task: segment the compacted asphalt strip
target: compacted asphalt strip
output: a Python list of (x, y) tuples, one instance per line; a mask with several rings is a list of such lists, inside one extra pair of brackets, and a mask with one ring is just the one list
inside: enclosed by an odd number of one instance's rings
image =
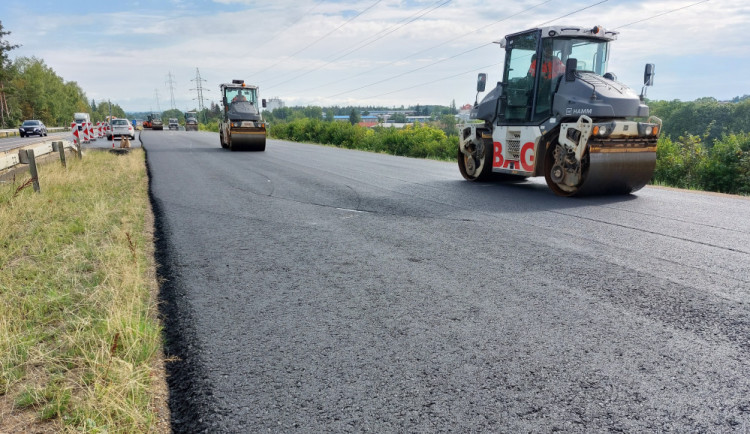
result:
[(218, 134), (203, 132), (144, 131), (140, 137), (146, 152), (157, 227), (157, 252), (162, 280), (162, 309), (166, 328), (171, 410), (174, 432), (605, 432), (747, 432), (750, 428), (750, 268), (750, 199), (649, 187), (634, 194), (617, 197), (562, 198), (552, 195), (541, 178), (513, 184), (465, 182), (455, 164), (270, 140), (265, 152), (234, 153), (220, 148)]

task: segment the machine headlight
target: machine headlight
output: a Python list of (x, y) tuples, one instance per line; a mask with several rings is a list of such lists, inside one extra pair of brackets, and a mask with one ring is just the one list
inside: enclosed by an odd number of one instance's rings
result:
[(594, 125), (592, 132), (592, 135), (602, 137), (609, 135), (613, 131), (613, 127), (611, 125), (607, 124), (601, 124), (597, 125)]
[(660, 126), (658, 124), (648, 123), (639, 123), (638, 125), (639, 135), (644, 136), (657, 136), (660, 130)]

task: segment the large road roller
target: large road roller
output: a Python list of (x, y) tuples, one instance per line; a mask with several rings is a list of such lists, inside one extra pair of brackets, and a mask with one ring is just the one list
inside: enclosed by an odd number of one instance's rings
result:
[(500, 180), (516, 180), (536, 176), (544, 176), (549, 187), (555, 194), (562, 196), (604, 194), (627, 194), (637, 191), (649, 182), (655, 169), (657, 143), (662, 124), (661, 120), (649, 114), (649, 108), (644, 102), (647, 87), (653, 84), (654, 64), (646, 64), (644, 75), (644, 85), (640, 95), (617, 80), (616, 76), (607, 70), (610, 42), (616, 40), (618, 33), (599, 26), (591, 28), (568, 26), (552, 26), (523, 31), (505, 36), (498, 44), (506, 50), (502, 80), (478, 103), (478, 95), (486, 89), (487, 75), (480, 72), (477, 83), (477, 99), (470, 114), (472, 122), (460, 126), (458, 160), (459, 171), (468, 181)]
[[(223, 110), (223, 116), (219, 126), (220, 142), (222, 147), (235, 151), (264, 151), (266, 144), (267, 125), (263, 120), (258, 107), (258, 87), (245, 84), (244, 80), (235, 79), (230, 83), (221, 84), (220, 89), (222, 94)], [(266, 101), (262, 99), (262, 107), (266, 107)]]

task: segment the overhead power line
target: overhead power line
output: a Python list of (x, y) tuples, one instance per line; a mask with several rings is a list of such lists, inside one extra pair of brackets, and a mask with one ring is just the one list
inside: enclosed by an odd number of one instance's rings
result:
[(702, 3), (708, 2), (710, 0), (703, 0), (698, 2), (685, 6), (674, 9), (646, 18), (636, 21), (614, 28), (614, 30), (630, 26), (631, 25), (643, 22), (655, 18), (659, 17), (678, 11), (692, 7)]
[[(427, 68), (446, 61), (450, 60), (468, 53), (493, 44), (494, 43), (490, 42), (479, 46), (431, 63), (415, 69), (402, 73), (365, 85), (329, 96), (328, 98), (332, 98), (359, 90), (404, 76)], [(543, 24), (549, 23), (576, 13), (607, 2), (609, 0), (603, 0), (596, 3), (583, 7), (544, 23)]]
[(455, 58), (465, 54), (485, 47), (494, 44), (491, 42), (470, 49), (454, 55), (434, 62), (427, 65), (395, 75), (360, 87), (329, 96), (329, 98), (332, 98), (359, 90), (378, 84), (392, 80), (430, 67), (435, 65)]
[[(493, 26), (522, 14), (549, 2), (553, 0), (546, 0), (542, 2), (532, 6), (517, 13), (511, 15), (484, 26), (479, 27), (458, 37), (449, 39), (440, 43), (413, 53), (384, 65), (379, 66), (357, 74), (353, 75), (343, 80), (349, 80), (365, 74), (369, 74), (373, 72), (395, 64), (431, 50), (443, 46), (477, 32), (483, 29)], [(342, 80), (337, 80), (316, 87), (318, 88), (325, 87), (334, 84), (339, 84)]]
[(571, 12), (548, 21), (538, 24), (534, 27), (541, 27), (545, 25), (561, 19), (591, 8), (606, 2), (609, 0), (603, 0), (598, 2), (582, 8)]
[[(323, 68), (328, 65), (368, 46), (401, 28), (415, 21), (431, 12), (444, 6), (453, 0), (443, 1), (435, 6), (429, 6), (393, 25), (385, 29), (346, 49), (340, 51), (334, 55), (336, 57), (317, 67), (307, 70), (303, 73), (288, 79), (284, 79), (276, 84), (272, 84), (268, 87), (280, 86), (278, 85), (295, 80)], [(344, 53), (339, 55), (339, 53)]]
[(373, 99), (382, 96), (389, 95), (416, 88), (431, 85), (443, 81), (461, 76), (467, 74), (471, 72), (475, 72), (485, 70), (502, 65), (505, 62), (500, 62), (488, 65), (468, 71), (464, 71), (460, 73), (445, 77), (425, 83), (421, 83), (414, 85), (406, 87), (400, 89), (363, 98), (361, 99)]
[[(473, 72), (504, 64), (501, 62), (496, 64), (476, 69), (470, 71), (466, 71), (456, 74), (427, 82), (423, 82), (400, 89), (363, 98), (361, 99), (372, 99), (381, 96), (388, 95), (412, 89), (417, 87), (421, 87), (435, 84), (435, 83), (453, 78), (472, 72)], [(702, 3), (708, 2), (710, 0), (704, 0), (685, 6), (677, 8), (661, 13), (624, 25), (613, 28), (613, 30), (618, 29), (649, 20), (692, 7)], [(541, 24), (546, 24), (569, 15), (571, 14), (567, 14), (564, 16)], [(584, 9), (595, 6), (599, 3), (588, 6)]]
[(253, 51), (257, 52), (257, 50), (263, 47), (269, 43), (277, 38), (281, 34), (289, 32), (289, 28), (297, 24), (311, 13), (321, 5), (320, 0), (317, 0), (314, 5), (300, 15), (299, 18), (288, 24), (284, 26), (280, 26), (279, 30), (275, 33), (272, 37), (258, 45), (253, 47)]
[[(367, 11), (371, 9), (383, 0), (378, 0), (371, 5), (360, 12), (356, 14), (351, 18), (340, 25), (314, 41), (302, 48), (286, 57), (293, 57), (305, 50), (311, 47), (319, 42), (337, 31), (346, 25), (360, 16)], [(270, 70), (274, 67), (286, 60), (287, 59), (282, 59), (265, 69), (266, 70)], [(258, 72), (264, 72), (263, 70)]]

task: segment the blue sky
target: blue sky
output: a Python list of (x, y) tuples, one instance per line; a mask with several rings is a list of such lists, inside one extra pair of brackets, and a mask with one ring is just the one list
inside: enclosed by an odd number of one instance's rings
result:
[(476, 73), (487, 72), (491, 83), (499, 80), (503, 51), (491, 42), (509, 34), (543, 24), (600, 25), (621, 32), (612, 47), (609, 68), (623, 82), (640, 91), (645, 63), (656, 63), (655, 85), (647, 91), (650, 99), (690, 101), (705, 96), (723, 100), (750, 93), (750, 40), (743, 32), (750, 22), (750, 3), (745, 0), (650, 0), (526, 0), (491, 2), (484, 0), (363, 0), (359, 1), (307, 0), (252, 1), (243, 0), (75, 2), (2, 0), (0, 15), (9, 42), (23, 45), (10, 56), (37, 56), (67, 81), (76, 81), (91, 99), (115, 101), (127, 111), (150, 111), (158, 109), (167, 110), (173, 105), (168, 81), (171, 73), (175, 107), (181, 110), (196, 108), (196, 68), (200, 70), (206, 103), (218, 100), (218, 84), (240, 78), (259, 86), (262, 98), (279, 97), (288, 105), (374, 105), (395, 106), (419, 104), (463, 105), (474, 101)]

